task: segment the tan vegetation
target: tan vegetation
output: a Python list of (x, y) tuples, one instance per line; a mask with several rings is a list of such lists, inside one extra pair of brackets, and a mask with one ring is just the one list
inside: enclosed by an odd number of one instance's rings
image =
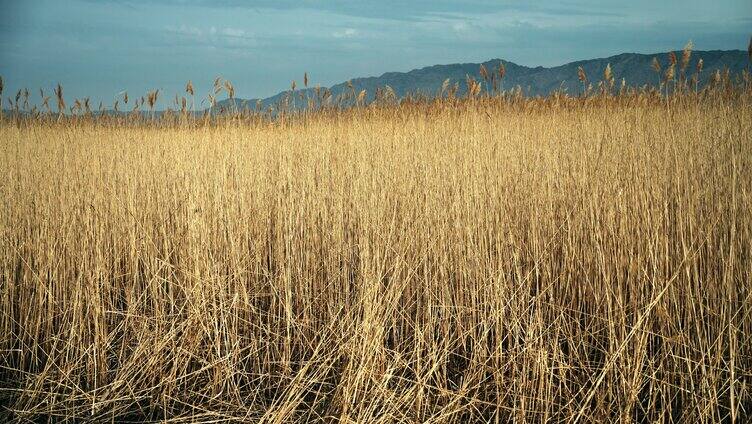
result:
[[(352, 95), (356, 108), (324, 108), (272, 117), (263, 111), (192, 117), (183, 98), (181, 113), (146, 119), (137, 114), (98, 117), (89, 112), (66, 116), (61, 86), (56, 87), (59, 115), (5, 116), (0, 127), (0, 384), (0, 399), (8, 419), (28, 419), (309, 422), (744, 422), (752, 418), (752, 116), (749, 87), (734, 87), (722, 77), (706, 91), (685, 90), (666, 97), (655, 91), (612, 93), (614, 75), (608, 66), (600, 94), (590, 95), (582, 69), (583, 96), (524, 99), (516, 92), (481, 95), (480, 81), (468, 78), (470, 97), (458, 99), (448, 80), (437, 100), (394, 102), (393, 90), (366, 106), (363, 92)], [(495, 87), (504, 70), (485, 70), (484, 81)], [(217, 79), (213, 96), (234, 88)], [(146, 97), (151, 111), (156, 101), (156, 90)]]

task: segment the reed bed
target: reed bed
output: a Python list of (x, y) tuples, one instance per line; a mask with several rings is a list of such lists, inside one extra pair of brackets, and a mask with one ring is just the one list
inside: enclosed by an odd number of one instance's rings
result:
[(5, 419), (18, 421), (307, 422), (674, 422), (678, 423), (745, 422), (752, 419), (752, 117), (749, 90), (618, 95), (609, 88), (595, 96), (534, 98), (477, 95), (318, 111), (267, 118), (242, 114), (172, 119), (48, 115), (43, 117), (6, 116), (0, 124), (0, 399)]

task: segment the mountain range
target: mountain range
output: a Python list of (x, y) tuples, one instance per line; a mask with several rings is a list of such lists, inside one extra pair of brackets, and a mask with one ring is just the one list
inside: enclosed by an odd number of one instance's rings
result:
[[(584, 87), (578, 79), (578, 68), (582, 67), (591, 83), (595, 85), (602, 79), (605, 68), (609, 63), (618, 85), (623, 79), (628, 86), (659, 85), (660, 77), (650, 66), (656, 57), (664, 70), (669, 65), (668, 52), (652, 54), (625, 53), (605, 58), (577, 61), (554, 67), (531, 67), (519, 65), (502, 59), (493, 59), (482, 63), (488, 71), (496, 70), (501, 62), (507, 71), (501, 82), (501, 88), (507, 90), (519, 87), (526, 96), (547, 95), (557, 90), (563, 90), (571, 94), (580, 94)], [(391, 87), (397, 96), (401, 98), (409, 94), (421, 93), (427, 95), (435, 95), (441, 88), (445, 80), (449, 79), (451, 84), (459, 82), (458, 95), (464, 94), (466, 87), (465, 80), (468, 75), (480, 80), (480, 62), (429, 66), (407, 72), (388, 72), (379, 76), (355, 78), (349, 81), (356, 92), (366, 90), (368, 100), (372, 99), (377, 88)], [(751, 66), (747, 52), (740, 50), (715, 50), (711, 51), (693, 51), (687, 71), (688, 75), (694, 74), (698, 60), (703, 59), (703, 69), (699, 79), (701, 86), (707, 82), (715, 71), (728, 69), (732, 74), (738, 74)], [(245, 107), (254, 108), (260, 99), (263, 108), (276, 105), (291, 93), (289, 89), (267, 98), (234, 99), (235, 106), (241, 109)], [(334, 97), (350, 90), (347, 81), (328, 87)], [(228, 99), (216, 103), (215, 108), (231, 108), (233, 100)], [(302, 93), (312, 97), (314, 88), (297, 89), (296, 98)], [(681, 62), (682, 51), (675, 51), (676, 55)]]

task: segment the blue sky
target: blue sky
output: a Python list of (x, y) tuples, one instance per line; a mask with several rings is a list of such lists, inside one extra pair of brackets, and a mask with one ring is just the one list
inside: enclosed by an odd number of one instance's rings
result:
[(353, 77), (379, 75), (389, 71), (403, 71), (435, 64), (483, 61), (497, 57), (525, 65), (546, 66), (627, 52), (651, 53), (681, 48), (690, 38), (698, 49), (746, 49), (752, 29), (752, 0), (691, 0), (687, 1), (635, 0), (614, 2), (590, 0), (556, 1), (419, 0), (410, 2), (392, 0), (372, 1), (350, 0), (321, 1), (159, 0), (0, 0), (0, 75), (5, 79), (6, 94), (27, 86), (36, 97), (40, 87), (49, 92), (56, 82), (63, 84), (67, 98), (90, 96), (95, 104), (100, 100), (110, 105), (115, 95), (125, 89), (133, 96), (159, 88), (169, 97), (181, 91), (187, 79), (193, 81), (201, 95), (207, 93), (216, 75), (233, 81), (238, 97), (268, 96), (288, 88), (293, 78), (300, 84), (306, 70), (312, 82), (327, 86)]

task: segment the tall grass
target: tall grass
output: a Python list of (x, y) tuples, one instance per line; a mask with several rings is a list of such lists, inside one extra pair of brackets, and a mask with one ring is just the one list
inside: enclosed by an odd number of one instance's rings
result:
[[(179, 117), (145, 121), (136, 118), (57, 115), (54, 119), (4, 119), (0, 128), (0, 396), (4, 417), (13, 420), (349, 422), (746, 422), (752, 418), (752, 106), (748, 91), (683, 92), (667, 99), (652, 93), (611, 96), (612, 74), (607, 95), (526, 99), (512, 94), (402, 102), (349, 109), (330, 109), (271, 121), (238, 114), (195, 120)], [(58, 110), (65, 109), (61, 87), (57, 87)]]

